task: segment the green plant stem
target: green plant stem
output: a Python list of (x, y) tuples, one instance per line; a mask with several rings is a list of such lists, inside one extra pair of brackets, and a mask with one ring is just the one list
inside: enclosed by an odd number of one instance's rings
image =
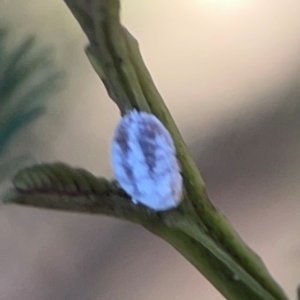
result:
[(171, 133), (176, 146), (178, 158), (182, 167), (184, 182), (188, 196), (195, 208), (197, 214), (215, 239), (251, 274), (258, 279), (258, 281), (280, 299), (287, 299), (282, 290), (269, 274), (265, 266), (259, 256), (250, 249), (239, 236), (224, 216), (218, 211), (215, 208), (209, 200), (205, 190), (205, 185), (195, 163), (190, 156), (187, 148), (170, 114), (153, 82), (152, 78), (145, 65), (140, 54), (137, 41), (126, 29), (125, 34), (127, 35), (128, 47), (130, 49), (131, 59), (135, 67), (141, 85), (152, 112), (161, 120)]

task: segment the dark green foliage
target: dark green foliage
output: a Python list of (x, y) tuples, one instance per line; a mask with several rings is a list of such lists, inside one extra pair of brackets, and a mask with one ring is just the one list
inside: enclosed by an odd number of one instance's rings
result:
[(40, 49), (34, 37), (30, 36), (21, 41), (18, 46), (13, 47), (9, 47), (8, 40), (9, 31), (4, 28), (0, 28), (0, 183), (15, 168), (18, 162), (24, 160), (25, 156), (21, 158), (14, 158), (13, 161), (5, 161), (4, 156), (8, 151), (12, 138), (23, 128), (35, 120), (45, 112), (46, 102), (52, 92), (57, 89), (61, 81), (61, 73), (55, 66), (50, 49)]

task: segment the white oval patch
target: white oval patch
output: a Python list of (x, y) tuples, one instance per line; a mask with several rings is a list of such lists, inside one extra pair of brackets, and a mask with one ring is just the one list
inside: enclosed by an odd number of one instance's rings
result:
[(182, 189), (182, 178), (180, 174), (180, 169), (176, 157), (176, 153), (173, 141), (168, 131), (164, 126), (154, 115), (143, 112), (138, 112), (134, 110), (124, 116), (116, 128), (112, 142), (111, 153), (111, 159), (115, 178), (123, 189), (131, 196), (134, 203), (139, 202), (156, 211), (164, 211), (178, 206), (181, 201)]

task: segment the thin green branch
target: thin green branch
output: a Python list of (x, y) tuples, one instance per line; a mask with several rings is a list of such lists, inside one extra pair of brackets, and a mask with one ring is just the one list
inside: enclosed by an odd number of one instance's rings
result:
[(150, 74), (145, 65), (139, 50), (138, 44), (135, 38), (124, 28), (127, 38), (128, 49), (130, 49), (131, 60), (133, 63), (146, 98), (152, 111), (166, 126), (172, 135), (177, 151), (178, 158), (181, 164), (185, 187), (189, 198), (194, 206), (199, 217), (215, 239), (251, 274), (258, 279), (261, 284), (271, 291), (273, 295), (277, 295), (281, 299), (287, 299), (281, 289), (269, 274), (261, 259), (248, 247), (238, 235), (223, 215), (218, 211), (215, 208), (209, 200), (205, 190), (205, 185), (195, 163), (192, 159), (180, 133), (167, 108), (162, 98), (154, 84)]
[[(144, 96), (136, 74), (130, 59), (119, 18), (120, 2), (117, 0), (108, 0), (106, 1), (92, 1), (92, 7), (93, 17), (98, 44), (98, 48), (101, 65), (103, 66), (105, 73), (110, 74), (109, 78), (118, 78), (123, 91), (127, 97), (127, 101), (132, 105), (126, 109), (133, 107), (139, 110), (150, 112), (149, 106)], [(121, 111), (125, 108), (124, 107), (120, 107)], [(108, 58), (105, 62), (104, 58)]]

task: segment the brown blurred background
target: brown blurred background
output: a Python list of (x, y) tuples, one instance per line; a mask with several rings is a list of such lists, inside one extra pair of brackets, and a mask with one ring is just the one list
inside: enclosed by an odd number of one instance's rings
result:
[[(300, 188), (299, 184), (300, 172), (300, 2), (295, 0), (191, 0), (187, 1), (163, 0), (123, 0), (122, 21), (139, 41), (144, 58), (205, 179), (211, 199), (226, 215), (247, 243), (259, 253), (274, 276), (293, 299), (300, 279)], [(71, 214), (2, 205), (0, 212), (0, 300), (48, 300), (53, 299), (96, 300), (204, 299), (219, 300), (223, 298), (189, 263), (167, 244), (140, 227), (104, 217)], [(83, 51), (86, 39), (62, 1), (15, 0), (1, 2), (0, 11), (14, 24), (16, 36), (21, 37), (28, 33), (36, 33), (44, 44), (56, 47), (56, 59), (67, 72), (68, 82), (63, 92), (53, 99), (48, 107), (48, 113), (21, 135), (15, 145), (30, 152), (36, 162), (61, 161), (86, 168), (98, 175), (112, 176), (109, 161), (109, 145), (114, 126), (119, 118), (117, 108), (108, 97), (104, 88), (89, 64)], [(32, 147), (32, 140), (36, 141), (36, 146)]]

